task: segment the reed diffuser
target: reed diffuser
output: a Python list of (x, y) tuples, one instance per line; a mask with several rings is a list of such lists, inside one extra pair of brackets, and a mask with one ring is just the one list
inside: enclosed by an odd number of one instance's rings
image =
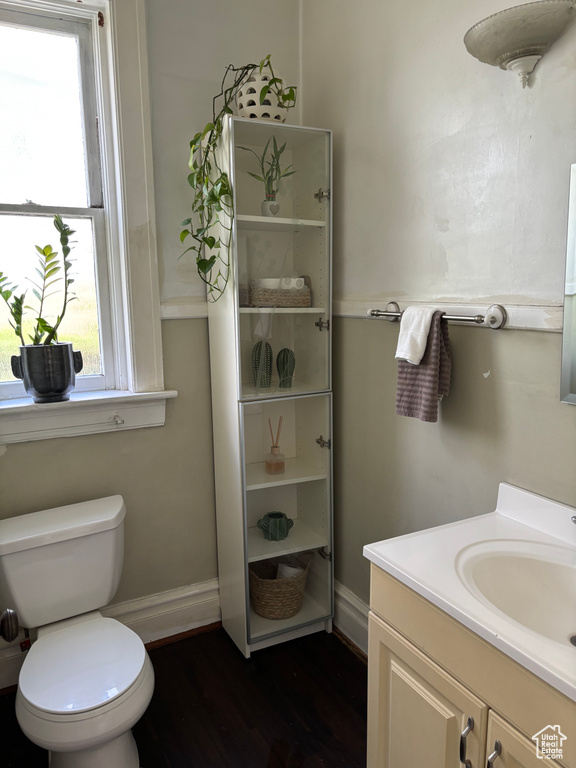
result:
[(279, 442), (283, 419), (280, 415), (276, 436), (274, 437), (271, 421), (272, 420), (268, 419), (269, 426), (272, 443), (270, 453), (265, 456), (265, 469), (266, 473), (274, 475), (284, 473), (285, 469), (285, 458), (284, 454), (280, 453)]

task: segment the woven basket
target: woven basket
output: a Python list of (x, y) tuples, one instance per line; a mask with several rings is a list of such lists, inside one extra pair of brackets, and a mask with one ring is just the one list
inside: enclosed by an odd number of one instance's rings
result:
[(248, 287), (241, 285), (239, 288), (239, 307), (250, 307), (250, 292)]
[(297, 289), (274, 289), (252, 286), (250, 290), (250, 304), (254, 307), (267, 307), (290, 308), (311, 307), (311, 292), (308, 286)]
[[(251, 604), (255, 612), (262, 617), (270, 619), (282, 619), (294, 616), (301, 608), (304, 594), (310, 559), (305, 560), (294, 557), (285, 557), (277, 559), (258, 561), (250, 564), (249, 571), (249, 585)], [(287, 578), (275, 579), (278, 563), (281, 562), (304, 568), (303, 573)]]

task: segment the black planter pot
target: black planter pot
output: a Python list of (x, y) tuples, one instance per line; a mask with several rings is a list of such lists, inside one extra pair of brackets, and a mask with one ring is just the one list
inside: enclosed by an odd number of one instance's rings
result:
[(16, 378), (22, 379), (27, 393), (33, 397), (35, 403), (48, 403), (64, 401), (68, 400), (75, 386), (75, 374), (80, 372), (83, 367), (82, 353), (78, 351), (74, 352), (72, 343), (65, 342), (54, 345), (32, 345), (20, 347), (20, 356), (11, 356), (11, 362), (12, 372)]

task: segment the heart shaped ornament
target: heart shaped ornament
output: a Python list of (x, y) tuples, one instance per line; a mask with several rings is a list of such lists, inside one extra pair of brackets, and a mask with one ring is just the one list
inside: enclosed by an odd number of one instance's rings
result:
[(277, 216), (280, 211), (280, 205), (274, 200), (267, 199), (262, 202), (261, 207), (261, 211), (262, 215), (270, 217)]

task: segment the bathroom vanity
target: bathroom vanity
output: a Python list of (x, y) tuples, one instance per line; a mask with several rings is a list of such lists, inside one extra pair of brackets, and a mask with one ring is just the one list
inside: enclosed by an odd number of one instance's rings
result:
[(576, 624), (575, 602), (564, 604), (559, 621), (555, 621), (557, 602), (574, 597), (576, 568), (576, 528), (570, 519), (575, 510), (503, 484), (500, 488), (497, 511), (491, 514), (370, 545), (363, 552), (372, 561), (369, 631), (368, 768), (401, 768), (422, 765), (432, 768), (491, 766), (498, 768), (576, 766), (576, 648), (570, 642), (570, 622)]

